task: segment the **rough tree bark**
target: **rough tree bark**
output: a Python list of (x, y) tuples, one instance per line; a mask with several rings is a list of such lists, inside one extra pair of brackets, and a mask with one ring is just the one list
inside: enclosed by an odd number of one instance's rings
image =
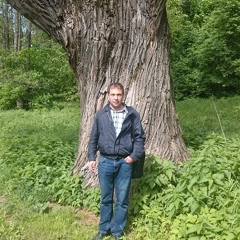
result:
[(81, 104), (81, 117), (78, 155), (72, 172), (77, 174), (87, 161), (86, 155), (88, 139), (95, 114), (98, 109), (102, 108), (107, 101), (107, 87), (111, 81), (120, 81), (126, 88), (126, 103), (135, 107), (141, 114), (143, 126), (147, 134), (146, 149), (147, 153), (151, 153), (173, 161), (184, 161), (190, 156), (183, 141), (175, 109), (172, 85), (169, 72), (170, 56), (170, 38), (169, 27), (166, 14), (165, 0), (57, 0), (7, 0), (10, 4), (43, 30), (50, 35), (65, 48), (68, 54), (70, 64), (77, 77)]
[(21, 14), (17, 11), (15, 11), (14, 16), (14, 51), (16, 51), (16, 52), (20, 51), (22, 46), (21, 45), (22, 32), (21, 25), (22, 24), (21, 21)]
[(25, 43), (25, 47), (27, 48), (31, 48), (32, 40), (32, 23), (30, 21), (26, 20), (26, 30)]
[(3, 46), (5, 50), (9, 50), (10, 48), (10, 39), (9, 22), (9, 16), (8, 5), (4, 3), (6, 2), (1, 2), (1, 5), (0, 9), (2, 16), (2, 26), (1, 24), (2, 30), (2, 38)]

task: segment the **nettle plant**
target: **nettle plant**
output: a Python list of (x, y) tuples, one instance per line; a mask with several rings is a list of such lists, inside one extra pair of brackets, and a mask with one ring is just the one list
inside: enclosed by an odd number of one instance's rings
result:
[(148, 157), (145, 168), (145, 176), (133, 185), (134, 191), (131, 204), (131, 212), (135, 217), (132, 223), (139, 239), (208, 239), (237, 239), (240, 233), (240, 178), (239, 174), (240, 168), (240, 148), (239, 139), (226, 140), (216, 135), (212, 135), (202, 146), (186, 164), (176, 166), (171, 162), (158, 159), (152, 157)]
[(52, 202), (71, 206), (84, 207), (98, 214), (99, 210), (99, 189), (89, 189), (85, 187), (84, 179), (79, 175), (72, 175), (71, 171), (75, 158), (78, 133), (78, 112), (74, 109), (68, 108), (60, 110), (52, 110), (46, 113), (35, 111), (9, 111), (2, 114), (0, 120), (1, 129), (0, 134), (0, 171), (5, 174), (0, 174), (0, 179), (3, 184), (6, 191), (15, 195), (25, 202), (29, 202), (29, 207), (35, 211), (40, 212), (49, 212)]

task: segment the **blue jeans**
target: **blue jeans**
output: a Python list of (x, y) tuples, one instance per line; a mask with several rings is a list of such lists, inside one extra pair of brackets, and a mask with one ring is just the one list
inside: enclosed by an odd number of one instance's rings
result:
[[(129, 193), (131, 184), (132, 174), (132, 164), (126, 163), (124, 159), (115, 160), (104, 157), (100, 155), (98, 167), (98, 175), (100, 186), (101, 192), (100, 213), (99, 232), (106, 232), (110, 231), (114, 236), (121, 235), (125, 226), (127, 221), (128, 207)], [(113, 207), (114, 199), (113, 201), (114, 192), (114, 188), (115, 190), (116, 202), (114, 212)]]

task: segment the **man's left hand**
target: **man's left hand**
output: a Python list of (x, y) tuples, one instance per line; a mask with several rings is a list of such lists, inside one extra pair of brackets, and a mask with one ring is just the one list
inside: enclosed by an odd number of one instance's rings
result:
[(135, 161), (129, 156), (128, 155), (125, 159), (126, 162), (130, 164), (131, 164)]

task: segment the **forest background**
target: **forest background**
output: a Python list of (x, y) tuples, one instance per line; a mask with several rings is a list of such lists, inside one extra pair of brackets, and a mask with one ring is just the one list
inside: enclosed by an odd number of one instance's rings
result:
[[(240, 2), (236, 0), (179, 0), (173, 1), (167, 0), (167, 9), (172, 38), (171, 61), (171, 70), (177, 108), (185, 141), (193, 156), (188, 163), (177, 167), (167, 161), (161, 161), (153, 156), (149, 156), (150, 161), (146, 164), (146, 176), (138, 182), (134, 182), (132, 204), (131, 217), (126, 238), (145, 239), (238, 239), (240, 232), (240, 192), (239, 184), (240, 160), (238, 127), (240, 108), (239, 103), (240, 81)], [(3, 1), (0, 1), (0, 88), (1, 130), (0, 150), (1, 194), (0, 233), (1, 239), (51, 239), (75, 239), (80, 234), (88, 239), (91, 234), (82, 230), (76, 231), (76, 222), (85, 221), (66, 206), (82, 207), (98, 215), (99, 189), (87, 189), (82, 184), (83, 179), (69, 174), (76, 154), (79, 117), (79, 107), (76, 80), (68, 64), (66, 54), (60, 46)], [(56, 202), (65, 206), (64, 213), (54, 206)], [(47, 223), (53, 219), (58, 225), (50, 229)], [(36, 220), (39, 229), (29, 223), (30, 218)], [(26, 207), (26, 203), (29, 215), (19, 209)], [(49, 213), (48, 218), (37, 213)], [(208, 107), (210, 102), (212, 112)]]
[[(176, 100), (182, 100), (186, 98), (218, 96), (217, 97), (239, 94), (240, 88), (240, 83), (239, 79), (240, 75), (240, 52), (239, 5), (239, 1), (235, 0), (229, 1), (191, 0), (181, 1), (183, 0), (167, 1), (168, 15), (172, 37), (171, 68)], [(52, 41), (41, 31), (34, 26), (17, 12), (8, 5), (1, 1), (0, 20), (1, 27), (0, 32), (1, 37), (0, 48), (1, 57), (0, 64), (0, 109), (10, 109), (16, 107), (16, 103), (31, 108), (37, 108), (41, 105), (45, 106), (50, 105), (55, 101), (71, 99), (76, 96), (77, 89), (75, 79), (66, 60), (67, 56), (60, 46)]]

